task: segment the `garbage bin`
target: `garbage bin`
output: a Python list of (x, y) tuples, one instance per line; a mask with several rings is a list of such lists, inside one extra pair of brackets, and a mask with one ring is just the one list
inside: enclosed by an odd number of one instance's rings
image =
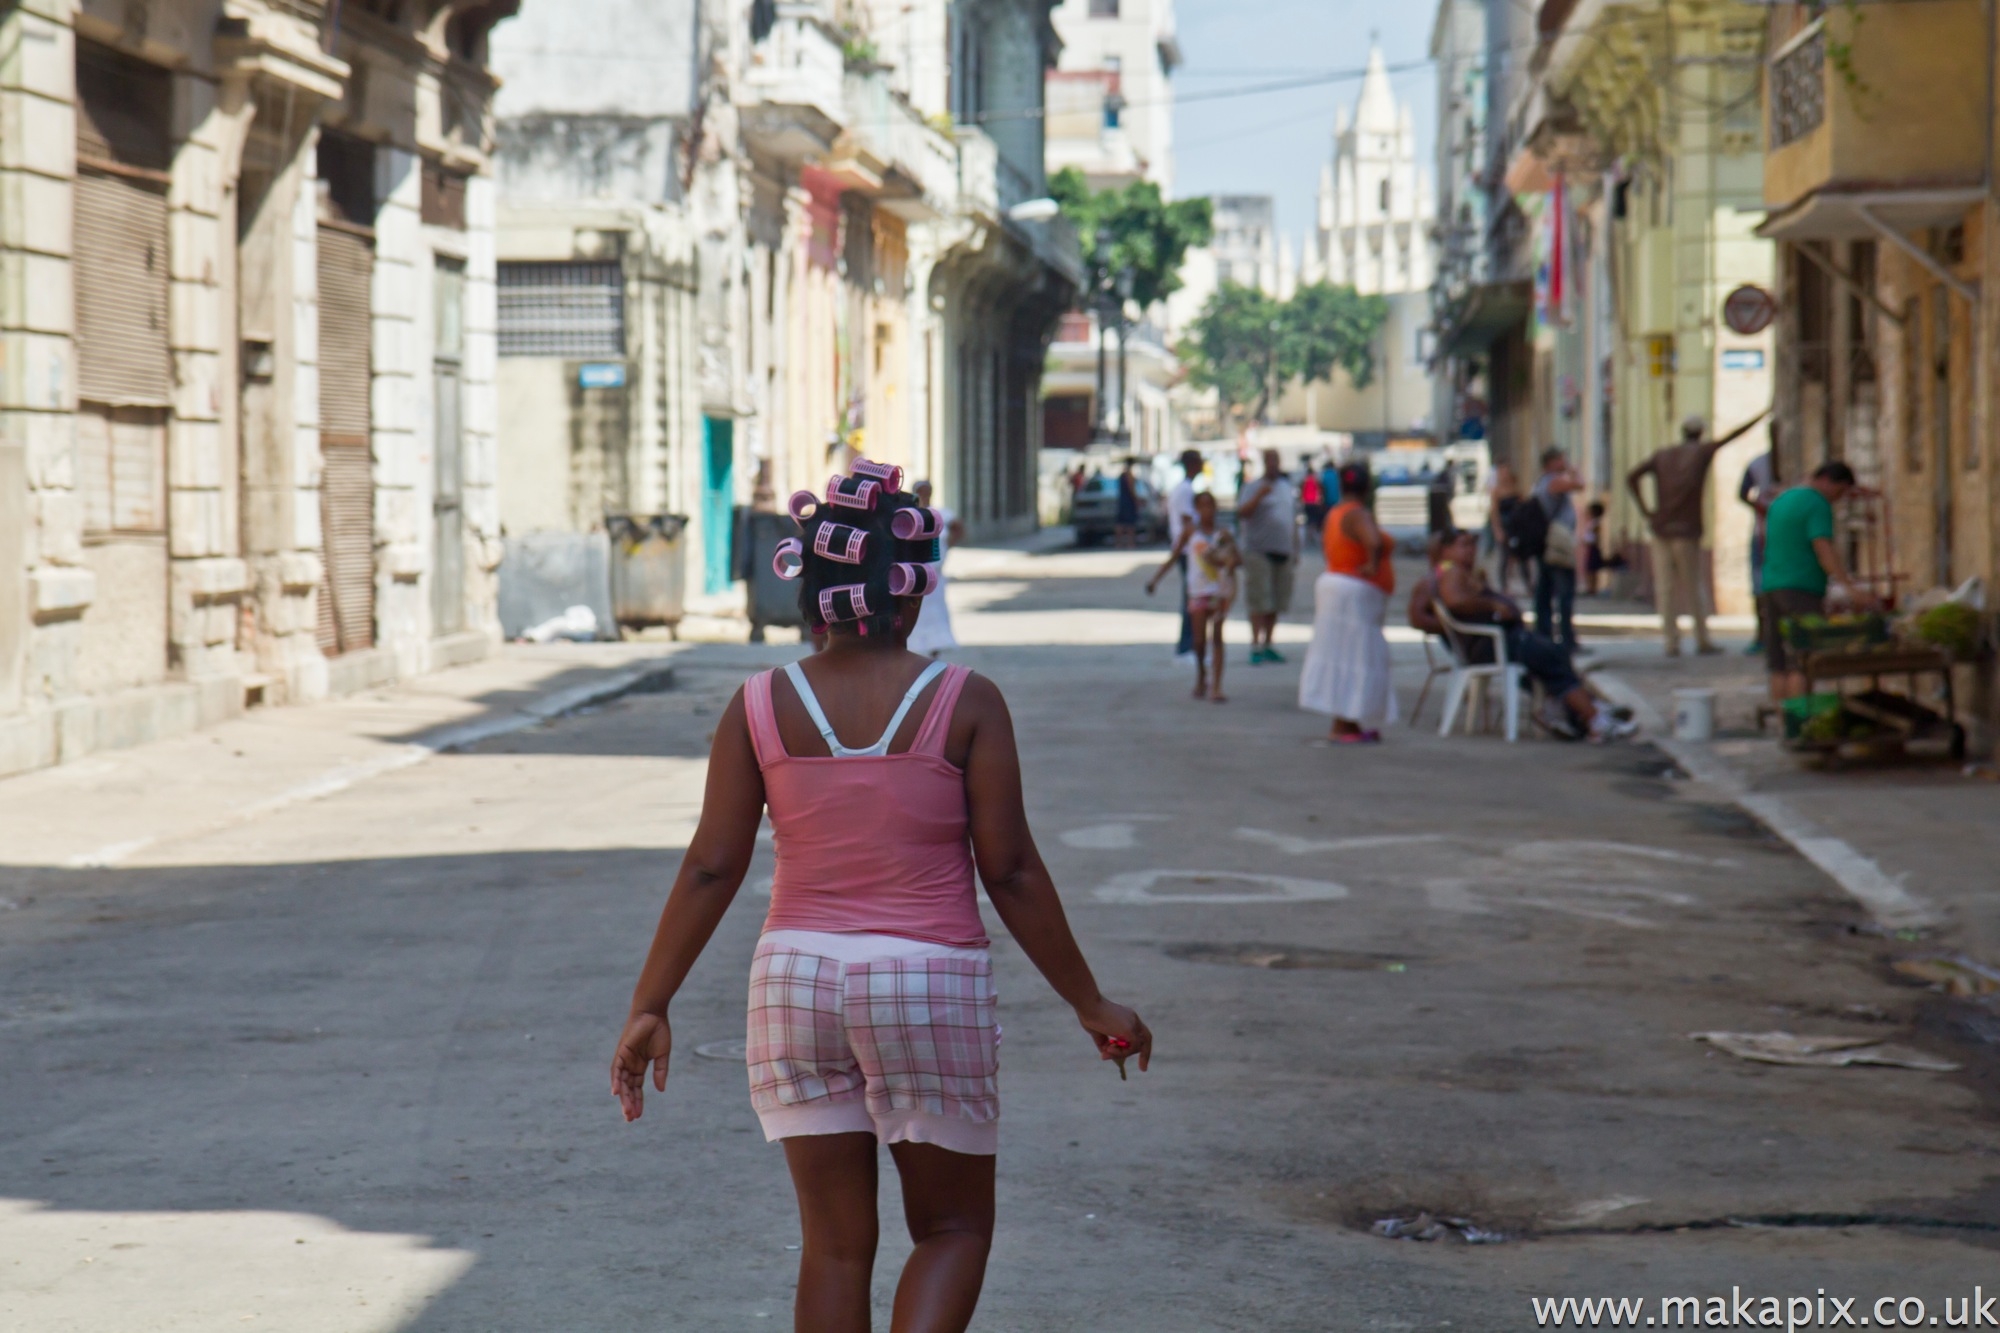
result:
[(797, 536), (800, 530), (789, 514), (748, 510), (740, 514), (740, 553), (743, 562), (739, 572), (746, 581), (750, 642), (764, 642), (764, 630), (770, 626), (804, 627), (798, 608), (798, 584), (778, 577), (772, 564), (777, 545), (786, 538)]
[(677, 638), (677, 627), (684, 616), (686, 516), (670, 515), (607, 515), (606, 523), (611, 545), (610, 580), (613, 617), (620, 628), (664, 626)]

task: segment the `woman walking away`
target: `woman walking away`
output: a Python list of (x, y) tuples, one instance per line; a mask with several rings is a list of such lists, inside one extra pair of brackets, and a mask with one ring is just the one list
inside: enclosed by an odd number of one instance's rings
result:
[(1188, 605), (1197, 675), (1193, 698), (1206, 698), (1217, 704), (1228, 702), (1223, 692), (1224, 654), (1224, 630), (1236, 590), (1236, 570), (1242, 563), (1234, 537), (1217, 523), (1217, 502), (1212, 494), (1202, 491), (1195, 496), (1196, 520), (1185, 528), (1165, 561), (1146, 586), (1149, 596), (1185, 552)]
[(1489, 481), (1489, 510), (1487, 527), (1482, 536), (1482, 545), (1493, 560), (1495, 583), (1503, 593), (1508, 590), (1510, 573), (1519, 567), (1525, 587), (1532, 585), (1525, 562), (1514, 551), (1508, 529), (1512, 516), (1522, 501), (1521, 489), (1512, 464), (1502, 462), (1495, 465)]
[(1383, 629), (1389, 594), (1394, 591), (1393, 540), (1380, 530), (1369, 508), (1372, 480), (1365, 468), (1352, 469), (1342, 477), (1343, 502), (1328, 513), (1324, 529), (1325, 571), (1316, 582), (1313, 636), (1303, 667), (1299, 690), (1300, 708), (1332, 716), (1330, 739), (1339, 744), (1376, 743), (1381, 740), (1380, 726), (1396, 718), (1389, 652)]
[(1001, 921), (1074, 1012), (1103, 1059), (1149, 1063), (1152, 1037), (1135, 1012), (1100, 995), (1026, 824), (1012, 723), (1001, 693), (981, 676), (907, 652), (904, 639), (937, 581), (936, 546), (945, 518), (899, 492), (900, 470), (860, 460), (820, 498), (801, 492), (791, 503), (805, 536), (780, 545), (779, 573), (802, 578), (801, 609), (810, 626), (828, 630), (824, 652), (752, 678), (731, 700), (715, 734), (702, 815), (666, 904), (611, 1065), (611, 1085), (628, 1121), (639, 1119), (649, 1066), (654, 1090), (664, 1092), (672, 1045), (668, 1006), (741, 885), (768, 806), (778, 856), (769, 914), (751, 964), (748, 1051), (751, 1098), (768, 1139), (782, 1142), (798, 1200), (803, 1236), (794, 1328), (813, 1333), (867, 1333), (876, 1231), (878, 1145), (887, 1145), (898, 1171), (914, 1247), (895, 1295), (892, 1333), (966, 1330), (980, 1293), (993, 1228), (998, 1106), (994, 989), (973, 879), (975, 864)]

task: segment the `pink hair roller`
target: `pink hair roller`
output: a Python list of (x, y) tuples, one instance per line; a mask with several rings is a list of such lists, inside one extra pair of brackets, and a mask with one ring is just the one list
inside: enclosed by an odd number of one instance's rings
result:
[(857, 458), (850, 467), (850, 472), (854, 475), (876, 479), (882, 483), (884, 488), (891, 493), (900, 492), (903, 488), (904, 473), (902, 468), (897, 465), (875, 463), (863, 458)]
[(861, 561), (866, 549), (868, 534), (861, 529), (825, 520), (817, 526), (812, 547), (817, 555), (840, 563), (857, 564)]
[(911, 541), (934, 540), (942, 534), (944, 525), (942, 513), (933, 507), (908, 507), (897, 510), (892, 517), (891, 524), (893, 535), (900, 540)]
[(794, 493), (788, 503), (788, 512), (795, 521), (802, 524), (809, 520), (819, 508), (819, 497), (806, 490), (801, 490)]
[(941, 569), (937, 563), (912, 563), (898, 562), (891, 566), (889, 578), (889, 590), (892, 596), (927, 596), (937, 591), (941, 583)]
[(774, 573), (780, 578), (789, 581), (798, 579), (803, 573), (803, 546), (799, 538), (785, 538), (775, 548), (772, 565)]
[(836, 476), (829, 479), (826, 495), (827, 505), (867, 511), (872, 511), (877, 505), (881, 490), (881, 483), (873, 478)]
[[(867, 601), (865, 584), (850, 584), (823, 589), (819, 594), (818, 605), (822, 620), (829, 623), (847, 620), (859, 620), (872, 614)], [(843, 598), (846, 602), (847, 609), (845, 615), (836, 610), (837, 601)]]

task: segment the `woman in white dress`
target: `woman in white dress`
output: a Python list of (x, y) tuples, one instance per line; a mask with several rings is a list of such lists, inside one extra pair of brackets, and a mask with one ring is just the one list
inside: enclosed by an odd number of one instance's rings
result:
[(1379, 743), (1382, 725), (1396, 717), (1390, 658), (1384, 630), (1388, 594), (1394, 590), (1393, 541), (1376, 525), (1368, 504), (1371, 477), (1357, 467), (1342, 476), (1343, 502), (1328, 513), (1322, 530), (1327, 570), (1316, 581), (1313, 638), (1301, 673), (1299, 707), (1332, 717), (1329, 739), (1337, 744)]
[[(923, 599), (920, 616), (906, 642), (909, 651), (933, 657), (959, 645), (954, 635), (947, 603), (947, 580), (941, 575), (939, 586), (935, 592)], [(949, 550), (960, 542), (965, 529), (952, 510), (940, 508), (944, 521), (944, 532), (940, 540), (940, 571), (944, 569)], [(914, 492), (920, 505), (931, 506), (933, 491), (931, 481), (917, 482)]]

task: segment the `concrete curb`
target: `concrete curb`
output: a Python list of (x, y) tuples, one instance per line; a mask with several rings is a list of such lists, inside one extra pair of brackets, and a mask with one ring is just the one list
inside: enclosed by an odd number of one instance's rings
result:
[(205, 822), (168, 833), (111, 844), (68, 859), (69, 868), (99, 868), (115, 866), (142, 851), (190, 840), (247, 823), (287, 808), (333, 795), (385, 774), (413, 766), (437, 754), (460, 750), (555, 719), (583, 708), (606, 703), (649, 685), (671, 686), (675, 670), (667, 659), (651, 659), (532, 701), (515, 712), (434, 730), (412, 741), (395, 744), (379, 757), (344, 765)]
[(1631, 708), (1653, 743), (1693, 779), (1716, 791), (1758, 821), (1832, 879), (1841, 889), (1863, 905), (1880, 925), (1894, 930), (1941, 926), (1946, 919), (1943, 913), (1844, 840), (1825, 831), (1779, 795), (1753, 791), (1742, 774), (1715, 755), (1707, 745), (1673, 740), (1665, 720), (1643, 695), (1610, 671), (1595, 671), (1590, 677), (1608, 697)]

